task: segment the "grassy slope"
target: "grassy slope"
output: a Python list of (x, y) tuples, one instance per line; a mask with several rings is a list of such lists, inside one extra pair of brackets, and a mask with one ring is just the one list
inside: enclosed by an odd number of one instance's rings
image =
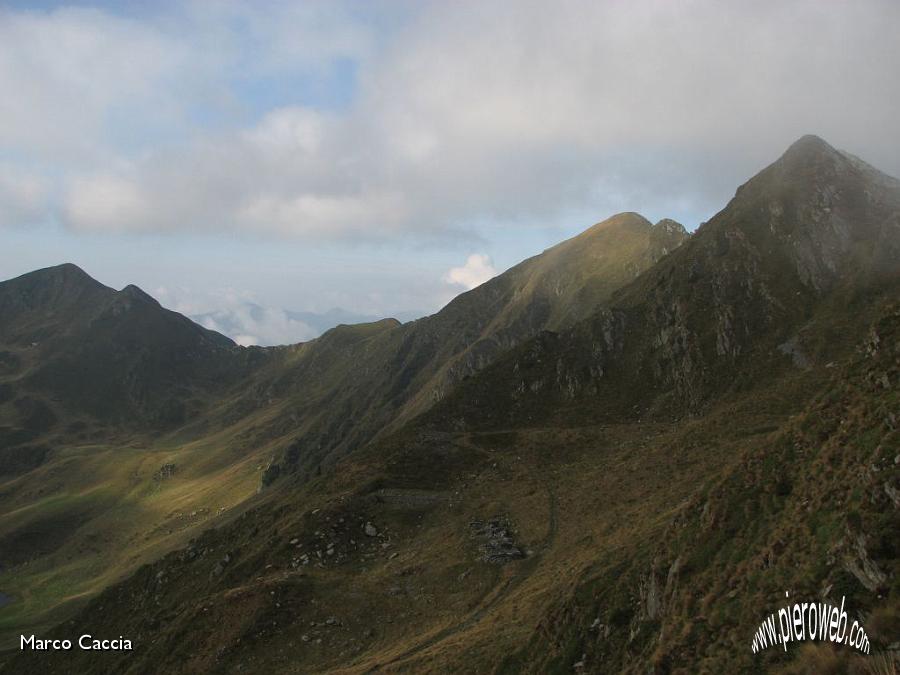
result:
[[(239, 351), (208, 337), (204, 330), (161, 308), (135, 288), (116, 293), (69, 264), (3, 283), (0, 292), (5, 311), (3, 346), (10, 365), (1, 375), (18, 400), (26, 398), (54, 421), (36, 419), (31, 437), (10, 438), (2, 458), (6, 473), (0, 477), (0, 549), (10, 552), (0, 558), (0, 588), (16, 600), (0, 612), (0, 646), (8, 647), (22, 629), (40, 631), (70, 615), (95, 593), (218, 520), (219, 509), (231, 510), (255, 494), (261, 470), (305, 429), (312, 438), (303, 448), (309, 473), (325, 453), (313, 451), (316, 433), (340, 445), (353, 426), (359, 435), (393, 419), (404, 402), (422, 408), (432, 400), (415, 392), (427, 390), (429, 377), (447, 378), (446, 369), (478, 339), (498, 340), (480, 351), (478, 368), (496, 351), (546, 326), (560, 326), (585, 312), (685, 238), (678, 224), (656, 228), (636, 214), (622, 214), (518, 266), (483, 289), (465, 295), (437, 316), (403, 328), (393, 320), (336, 328), (318, 340), (288, 348)], [(15, 431), (29, 426), (12, 401), (0, 408), (0, 423)], [(167, 409), (166, 398), (174, 399), (178, 419), (166, 421), (146, 414), (153, 407)], [(418, 354), (399, 364), (391, 363), (401, 344), (412, 341)], [(167, 462), (177, 465), (173, 478), (157, 482), (153, 475)], [(384, 395), (384, 387), (401, 388), (397, 402)], [(187, 354), (193, 361), (187, 369), (178, 364)], [(145, 428), (175, 428), (161, 435)], [(142, 413), (123, 424), (138, 406)], [(433, 353), (431, 343), (439, 336), (441, 344)], [(86, 393), (80, 383), (93, 382)], [(172, 367), (180, 379), (172, 382)]]
[(261, 371), (253, 381), (254, 401), (240, 401), (240, 413), (259, 403), (280, 408), (277, 420), (263, 433), (292, 431), (301, 442), (306, 471), (329, 462), (370, 441), (373, 435), (398, 428), (401, 424), (443, 398), (459, 380), (484, 368), (504, 351), (545, 329), (566, 326), (594, 312), (613, 292), (685, 240), (683, 228), (654, 226), (636, 214), (620, 214), (513, 268), (477, 288), (456, 298), (437, 314), (402, 326), (380, 323), (381, 330), (362, 336), (330, 332), (316, 341), (286, 350), (287, 356)]
[[(776, 648), (754, 657), (749, 649), (753, 630), (766, 615), (782, 605), (785, 590), (798, 600), (839, 599), (846, 594), (850, 616), (865, 625), (876, 650), (884, 650), (900, 636), (900, 588), (897, 584), (900, 555), (896, 543), (900, 525), (897, 508), (889, 493), (900, 485), (900, 437), (890, 414), (900, 409), (900, 313), (895, 306), (872, 330), (881, 345), (876, 351), (862, 349), (836, 368), (824, 389), (802, 411), (787, 418), (774, 433), (757, 436), (728, 450), (723, 457), (717, 434), (703, 433), (703, 442), (722, 466), (696, 485), (690, 498), (672, 503), (655, 540), (633, 556), (618, 583), (630, 589), (632, 597), (621, 595), (605, 574), (592, 571), (551, 612), (546, 623), (562, 658), (544, 663), (564, 667), (566, 659), (585, 652), (588, 662), (605, 668), (641, 671), (649, 661), (661, 672), (690, 670), (758, 672), (796, 658), (790, 672), (863, 672), (870, 664), (845, 649), (836, 651), (827, 646), (792, 646), (789, 655)], [(645, 595), (651, 585), (658, 589), (659, 610), (651, 617)], [(885, 576), (874, 580), (861, 571), (869, 564)], [(522, 660), (541, 659), (541, 653), (526, 650)], [(587, 630), (596, 617), (603, 628)]]
[[(5, 513), (0, 524), (2, 551), (0, 587), (16, 600), (0, 612), (0, 642), (5, 648), (21, 630), (41, 631), (73, 613), (85, 600), (145, 562), (183, 544), (195, 533), (226, 518), (255, 492), (267, 448), (251, 453), (236, 451), (228, 433), (239, 433), (239, 426), (198, 441), (184, 443), (165, 438), (154, 441), (128, 439), (107, 444), (56, 448), (51, 460), (31, 472), (0, 481), (0, 509)], [(167, 463), (175, 464), (175, 475), (160, 480), (155, 474)]]
[[(215, 434), (171, 432), (186, 420), (212, 411), (236, 380), (253, 369), (259, 353), (235, 349), (231, 341), (166, 310), (133, 286), (119, 292), (99, 284), (74, 265), (61, 265), (0, 283), (0, 529), (0, 589), (14, 600), (0, 611), (0, 647), (5, 648), (20, 629), (42, 630), (70, 614), (103, 587), (186, 540), (189, 531), (204, 527), (221, 506), (231, 507), (253, 493), (259, 478), (252, 454), (228, 435), (241, 433), (240, 425)], [(166, 462), (177, 463), (176, 476), (161, 483), (152, 476)], [(188, 522), (176, 522), (175, 511), (204, 513)]]
[[(730, 475), (746, 479), (745, 459), (791, 432), (790, 414), (800, 413), (833, 373), (826, 360), (844, 361), (864, 322), (880, 312), (879, 296), (896, 297), (896, 286), (878, 280), (881, 266), (896, 253), (891, 200), (863, 193), (855, 168), (830, 202), (829, 180), (804, 187), (802, 175), (812, 167), (814, 179), (843, 160), (816, 146), (812, 155), (797, 152), (740, 193), (733, 204), (685, 247), (624, 290), (612, 307), (568, 331), (531, 341), (469, 381), (425, 419), (305, 487), (262, 495), (264, 506), (222, 530), (207, 533), (190, 552), (171, 555), (103, 594), (79, 620), (107, 633), (122, 630), (142, 642), (141, 654), (126, 662), (136, 673), (164, 664), (173, 671), (223, 665), (314, 672), (327, 668), (363, 671), (373, 666), (443, 670), (453, 667), (571, 669), (576, 661), (642, 670), (649, 659), (665, 670), (690, 660), (719, 671), (731, 656), (720, 644), (746, 641), (742, 625), (705, 614), (720, 599), (688, 578), (720, 582), (716, 571), (759, 555), (760, 535), (741, 520), (719, 538), (697, 529), (694, 538), (672, 542), (672, 521)], [(506, 513), (531, 556), (501, 568), (478, 562), (468, 522)], [(800, 230), (753, 228), (787, 212), (797, 221), (823, 228), (826, 247)], [(682, 551), (688, 557), (677, 601), (670, 585), (661, 604), (647, 601), (648, 588), (665, 586)], [(776, 346), (796, 337), (811, 364), (797, 370)], [(433, 501), (378, 496), (381, 488), (429, 490)], [(769, 473), (747, 488), (750, 499), (767, 500)], [(599, 641), (587, 628), (596, 620), (617, 639)], [(373, 541), (360, 532), (369, 519), (388, 539)], [(765, 611), (741, 599), (739, 617)], [(797, 569), (826, 581), (808, 558)], [(802, 185), (778, 175), (789, 163), (805, 158), (790, 170)], [(845, 221), (856, 222), (860, 241), (845, 237)], [(751, 502), (743, 512), (767, 514), (768, 503)], [(878, 391), (870, 391), (859, 405), (882, 405)], [(834, 249), (854, 263), (835, 270)], [(876, 606), (871, 594), (855, 596), (864, 610)], [(319, 550), (311, 565), (295, 564), (301, 554)], [(840, 543), (826, 528), (822, 535), (830, 546)], [(324, 553), (327, 540), (335, 541), (334, 555)], [(107, 668), (99, 660), (84, 667)], [(704, 539), (708, 546), (687, 550)]]
[[(889, 508), (881, 482), (897, 486), (897, 432), (885, 425), (886, 413), (897, 408), (897, 388), (879, 385), (884, 374), (896, 384), (900, 318), (895, 309), (876, 328), (882, 348), (876, 355), (852, 355), (835, 367), (792, 372), (747, 395), (724, 397), (700, 419), (449, 434), (426, 427), (410, 429), (342, 465), (339, 471), (288, 495), (271, 495), (271, 502), (222, 529), (205, 533), (193, 546), (194, 556), (179, 552), (142, 569), (128, 584), (107, 590), (79, 618), (78, 629), (137, 637), (141, 649), (126, 658), (64, 655), (65, 663), (91, 673), (114, 667), (121, 672), (192, 672), (209, 669), (291, 672), (447, 671), (570, 672), (577, 661), (590, 672), (645, 671), (648, 661), (663, 671), (757, 672), (762, 665), (776, 666), (786, 658), (774, 650), (754, 662), (748, 645), (753, 629), (787, 589), (796, 597), (845, 594), (879, 650), (895, 633), (899, 589), (866, 590), (847, 569), (841, 548), (849, 527), (867, 531), (869, 556), (887, 574), (898, 564), (890, 535), (896, 531), (896, 509)], [(482, 562), (468, 523), (499, 514), (508, 518), (529, 558), (500, 566)], [(376, 498), (388, 487), (394, 495), (411, 488), (436, 496), (431, 503)], [(646, 597), (651, 577), (656, 579), (661, 608), (651, 615)], [(19, 673), (46, 666), (47, 660), (15, 662)], [(384, 537), (368, 538), (361, 527), (371, 521)], [(803, 651), (802, 658), (818, 665), (824, 656)], [(303, 553), (312, 553), (312, 564), (293, 566)], [(226, 554), (231, 558), (220, 576), (213, 571)]]

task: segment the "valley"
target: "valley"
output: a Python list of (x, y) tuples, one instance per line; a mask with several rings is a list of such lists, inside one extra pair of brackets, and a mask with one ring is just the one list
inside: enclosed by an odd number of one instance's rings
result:
[[(900, 183), (816, 137), (805, 136), (743, 186), (719, 213), (691, 235), (672, 220), (653, 224), (634, 213), (619, 214), (453, 300), (437, 314), (404, 325), (392, 319), (335, 328), (313, 341), (280, 348), (243, 348), (162, 308), (138, 289), (110, 290), (68, 265), (0, 283), (0, 511), (0, 588), (14, 599), (0, 609), (3, 672), (307, 672), (754, 672), (865, 671), (861, 657), (821, 645), (752, 654), (751, 633), (784, 594), (848, 599), (880, 653), (896, 650), (900, 627), (898, 480), (900, 476)], [(25, 630), (57, 637), (124, 635), (137, 646), (133, 653), (20, 654), (10, 641)]]

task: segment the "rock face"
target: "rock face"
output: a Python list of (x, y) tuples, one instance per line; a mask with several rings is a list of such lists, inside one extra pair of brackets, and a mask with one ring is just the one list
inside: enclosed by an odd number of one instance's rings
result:
[(647, 253), (652, 260), (652, 264), (656, 262), (664, 256), (670, 253), (687, 241), (690, 235), (686, 230), (683, 225), (671, 219), (662, 219), (653, 226), (650, 231), (650, 246)]
[(281, 465), (272, 461), (265, 468), (262, 472), (258, 489), (257, 491), (261, 492), (273, 484), (281, 475)]
[(871, 558), (867, 549), (867, 537), (862, 532), (853, 532), (848, 528), (846, 539), (837, 546), (844, 553), (844, 568), (855, 577), (867, 589), (874, 592), (884, 589), (888, 577)]
[(265, 489), (269, 487), (282, 476), (296, 473), (299, 467), (302, 457), (302, 446), (298, 440), (294, 440), (275, 457), (272, 458), (266, 466), (260, 477), (260, 481), (257, 492), (261, 492)]
[[(637, 615), (637, 622), (658, 620), (665, 612), (666, 606), (670, 601), (676, 589), (682, 563), (681, 559), (677, 557), (667, 568), (657, 562), (651, 570), (641, 578), (639, 589), (640, 610)], [(631, 629), (636, 627), (637, 623)]]
[(479, 542), (479, 549), (482, 561), (490, 563), (504, 564), (514, 560), (525, 558), (525, 554), (515, 542), (510, 524), (505, 518), (498, 516), (485, 521), (476, 520), (469, 524), (471, 535)]

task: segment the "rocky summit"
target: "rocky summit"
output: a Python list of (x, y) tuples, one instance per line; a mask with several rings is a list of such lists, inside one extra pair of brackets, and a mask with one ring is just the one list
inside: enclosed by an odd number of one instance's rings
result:
[[(116, 292), (68, 264), (0, 282), (0, 671), (9, 673), (468, 672), (515, 673), (872, 672), (900, 647), (900, 182), (815, 136), (805, 136), (741, 187), (721, 211), (691, 234), (668, 218), (653, 224), (636, 213), (619, 213), (462, 295), (434, 315), (404, 325), (392, 319), (337, 327), (309, 342), (278, 348), (244, 348), (167, 310), (134, 285)], [(791, 601), (840, 605), (865, 632), (871, 654), (820, 641), (754, 650), (765, 618), (787, 604)], [(131, 650), (20, 651), (21, 633), (76, 642), (81, 634), (130, 641)]]

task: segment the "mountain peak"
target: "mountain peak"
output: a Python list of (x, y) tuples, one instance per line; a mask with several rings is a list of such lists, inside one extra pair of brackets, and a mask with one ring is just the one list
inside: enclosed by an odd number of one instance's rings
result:
[(49, 267), (42, 270), (38, 270), (38, 272), (42, 271), (55, 270), (59, 271), (60, 273), (71, 274), (86, 277), (90, 277), (84, 270), (74, 263), (66, 262), (58, 265)]
[[(848, 153), (836, 149), (816, 135), (806, 135), (794, 142), (777, 161), (764, 169), (739, 188), (733, 201), (709, 222), (718, 233), (717, 247), (728, 248), (726, 230), (732, 227), (739, 228), (754, 241), (758, 248), (773, 251), (778, 250), (790, 261), (797, 275), (810, 288), (820, 292), (844, 277), (857, 276), (867, 270), (872, 271), (896, 269), (897, 252), (900, 248), (900, 231), (885, 224), (894, 222), (900, 206), (900, 183)], [(863, 249), (870, 251), (865, 258), (857, 258)]]
[(597, 224), (591, 229), (598, 228), (611, 228), (615, 227), (644, 230), (650, 229), (653, 225), (645, 217), (636, 212), (627, 211), (616, 214)]
[(789, 174), (829, 174), (842, 173), (853, 168), (854, 163), (849, 155), (837, 149), (821, 138), (812, 134), (807, 134), (794, 141), (774, 165)]
[(779, 159), (775, 165), (790, 173), (797, 173), (809, 171), (816, 173), (823, 170), (832, 171), (842, 165), (851, 166), (848, 157), (821, 138), (814, 135), (805, 135), (790, 145)]
[(674, 220), (665, 217), (652, 226), (654, 231), (663, 232), (670, 235), (674, 235), (683, 237), (687, 237), (689, 234), (682, 224)]
[(837, 152), (832, 146), (819, 136), (812, 134), (808, 134), (801, 137), (789, 146), (784, 155), (799, 154), (806, 154), (826, 152), (829, 153)]
[[(848, 178), (854, 179), (851, 174), (858, 174), (857, 165), (863, 163), (849, 155), (836, 149), (821, 138), (814, 135), (806, 135), (793, 142), (780, 157), (737, 189), (736, 195), (746, 199), (757, 200), (761, 198), (770, 201), (778, 195), (784, 196), (791, 193), (797, 196), (804, 194), (811, 198), (824, 189), (832, 196), (837, 192), (837, 184)], [(879, 173), (872, 168), (871, 172)]]
[[(587, 239), (591, 239), (596, 235), (605, 234), (601, 235), (605, 237), (607, 232), (623, 231), (643, 233), (651, 231), (652, 223), (639, 213), (629, 211), (616, 214), (608, 218), (593, 225), (570, 240), (568, 242), (582, 242)], [(563, 242), (559, 246), (565, 246), (567, 242)]]
[(153, 310), (163, 310), (157, 301), (146, 293), (136, 285), (129, 284), (120, 291), (113, 295), (110, 302), (107, 307), (106, 312), (113, 316), (118, 316), (124, 312), (129, 311), (135, 308), (150, 308)]
[(66, 306), (77, 306), (83, 303), (89, 303), (96, 298), (113, 291), (91, 277), (72, 262), (54, 266), (33, 271), (12, 279), (0, 282), (0, 305), (9, 318), (20, 312), (32, 311), (41, 308), (60, 308)]
[(129, 284), (119, 292), (121, 296), (132, 299), (151, 303), (155, 305), (159, 304), (154, 298), (137, 286), (133, 284)]
[(42, 285), (64, 285), (69, 287), (78, 286), (82, 287), (103, 288), (102, 284), (94, 279), (78, 266), (72, 263), (64, 263), (36, 270), (18, 277), (23, 282)]

